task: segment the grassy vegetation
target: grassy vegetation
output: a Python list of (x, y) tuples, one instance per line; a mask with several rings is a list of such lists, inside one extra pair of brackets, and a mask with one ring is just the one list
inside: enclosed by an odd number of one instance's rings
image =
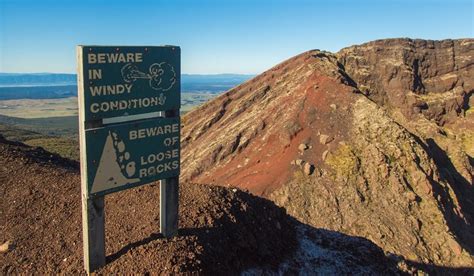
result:
[(217, 94), (205, 93), (182, 93), (181, 102), (181, 112), (187, 112), (200, 105), (212, 99), (217, 96)]
[(25, 144), (36, 147), (41, 147), (50, 152), (56, 153), (64, 157), (75, 160), (79, 161), (79, 146), (78, 141), (72, 139), (57, 137), (43, 137), (45, 138), (40, 138), (28, 140), (24, 141)]
[(20, 129), (9, 125), (0, 123), (0, 134), (6, 138), (6, 139), (16, 141), (20, 141), (22, 142), (26, 140), (40, 138), (45, 136), (43, 135), (32, 131)]
[(54, 137), (45, 135), (34, 131), (26, 130), (10, 125), (0, 123), (0, 134), (9, 140), (15, 141), (19, 141), (31, 146), (36, 147), (41, 147), (48, 151), (59, 154), (62, 156), (70, 159), (79, 160), (79, 149), (78, 140), (64, 137)]
[(78, 121), (77, 116), (58, 117), (42, 118), (37, 118), (27, 119), (0, 115), (0, 124), (9, 125), (22, 130), (35, 132), (43, 135), (50, 136), (54, 136), (69, 137), (73, 138), (77, 137), (78, 129)]

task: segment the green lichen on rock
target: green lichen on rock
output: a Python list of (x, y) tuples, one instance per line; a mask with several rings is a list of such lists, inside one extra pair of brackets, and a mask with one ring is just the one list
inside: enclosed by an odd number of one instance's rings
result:
[(463, 149), (469, 156), (474, 157), (474, 132), (472, 131), (466, 131), (460, 134), (460, 138), (462, 142), (462, 147)]
[(325, 162), (333, 171), (337, 179), (348, 179), (355, 175), (358, 171), (360, 167), (360, 161), (356, 155), (354, 149), (349, 145), (345, 144), (339, 146), (336, 151), (335, 151), (328, 156)]

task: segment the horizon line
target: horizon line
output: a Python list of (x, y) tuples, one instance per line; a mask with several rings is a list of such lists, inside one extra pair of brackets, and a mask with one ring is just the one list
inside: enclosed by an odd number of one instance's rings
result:
[[(27, 75), (32, 75), (51, 74), (58, 74), (73, 75), (77, 75), (77, 73), (57, 72), (0, 72), (0, 74), (8, 74)], [(261, 74), (259, 73), (183, 73), (180, 75), (240, 75), (251, 76)]]

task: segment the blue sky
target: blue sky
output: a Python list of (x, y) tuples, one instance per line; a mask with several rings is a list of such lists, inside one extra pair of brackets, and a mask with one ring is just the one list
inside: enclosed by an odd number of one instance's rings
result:
[(288, 58), (309, 49), (320, 49), (336, 51), (343, 47), (381, 38), (404, 37), (435, 39), (473, 37), (474, 27), (473, 17), (474, 11), (472, 0), (405, 0), (321, 1), (275, 0), (253, 1), (247, 0), (151, 1), (137, 0), (133, 1), (69, 0), (0, 0), (0, 72), (75, 72), (75, 45), (179, 45), (182, 50), (182, 72), (187, 73), (259, 73)]

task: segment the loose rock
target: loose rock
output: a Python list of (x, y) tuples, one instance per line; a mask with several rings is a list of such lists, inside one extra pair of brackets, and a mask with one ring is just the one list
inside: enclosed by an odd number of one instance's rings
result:
[(314, 165), (313, 165), (309, 163), (305, 163), (303, 168), (303, 172), (307, 175), (311, 175), (313, 172), (315, 168)]
[(322, 171), (320, 169), (316, 168), (315, 168), (313, 172), (314, 175), (318, 177), (322, 176)]
[(306, 162), (304, 160), (300, 159), (296, 159), (295, 161), (295, 165), (300, 166), (301, 166)]
[(320, 143), (324, 145), (330, 143), (333, 139), (333, 138), (327, 135), (323, 134), (321, 134), (320, 137)]
[(10, 241), (7, 241), (1, 245), (0, 246), (0, 253), (5, 253), (9, 251), (10, 250), (11, 250), (12, 245)]
[(308, 145), (304, 144), (300, 144), (298, 148), (298, 149), (300, 152), (304, 152), (305, 150), (309, 148)]
[(325, 161), (329, 152), (329, 150), (325, 150), (322, 155), (322, 160)]

